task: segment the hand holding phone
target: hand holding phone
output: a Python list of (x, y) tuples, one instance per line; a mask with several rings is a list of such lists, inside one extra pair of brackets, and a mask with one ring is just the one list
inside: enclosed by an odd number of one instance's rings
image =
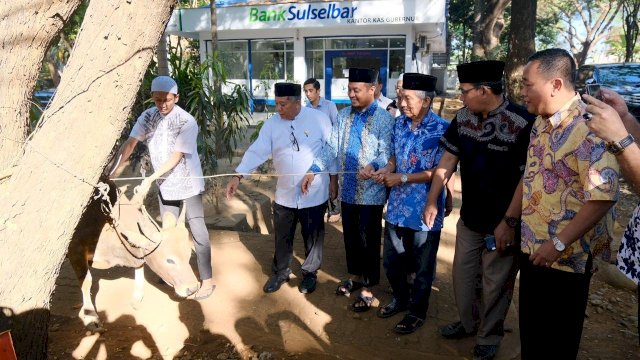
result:
[(589, 84), (587, 85), (586, 86), (586, 93), (591, 96), (603, 102), (603, 98), (601, 90), (599, 84)]
[(494, 235), (486, 235), (484, 239), (486, 248), (488, 251), (492, 251), (496, 250), (496, 239)]

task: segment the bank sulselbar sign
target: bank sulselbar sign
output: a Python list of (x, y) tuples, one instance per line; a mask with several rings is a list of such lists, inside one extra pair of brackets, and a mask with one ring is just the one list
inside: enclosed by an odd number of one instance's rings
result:
[[(240, 5), (217, 8), (217, 18), (218, 30), (235, 30), (281, 28), (305, 28), (335, 26), (354, 26), (365, 25), (445, 23), (445, 10), (446, 0), (374, 0), (370, 1), (316, 2), (304, 3), (300, 2), (284, 4), (280, 3), (265, 5)], [(168, 31), (189, 32), (206, 32), (210, 27), (209, 9), (182, 9), (175, 12), (167, 27)]]

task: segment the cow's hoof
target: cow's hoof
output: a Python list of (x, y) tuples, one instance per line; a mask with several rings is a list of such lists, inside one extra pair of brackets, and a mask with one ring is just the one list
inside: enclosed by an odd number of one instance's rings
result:
[(85, 324), (85, 328), (89, 331), (93, 333), (104, 333), (106, 330), (99, 321), (92, 321), (87, 324)]

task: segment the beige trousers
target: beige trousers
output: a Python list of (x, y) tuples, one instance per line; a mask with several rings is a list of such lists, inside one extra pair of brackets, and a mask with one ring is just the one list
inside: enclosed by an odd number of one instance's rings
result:
[[(504, 336), (504, 322), (511, 302), (516, 275), (519, 268), (516, 248), (509, 248), (501, 253), (496, 250), (488, 251), (485, 246), (484, 238), (486, 234), (476, 232), (466, 227), (461, 218), (457, 224), (456, 245), (453, 266), (453, 277), (454, 295), (460, 320), (468, 333), (477, 329), (477, 345), (498, 345)], [(517, 240), (519, 236), (519, 230), (516, 235)]]

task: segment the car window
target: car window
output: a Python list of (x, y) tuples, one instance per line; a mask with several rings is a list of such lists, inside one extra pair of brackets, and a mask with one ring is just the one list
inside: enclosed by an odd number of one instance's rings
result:
[(636, 85), (640, 84), (640, 65), (637, 66), (628, 65), (624, 66), (597, 67), (594, 72), (594, 77), (598, 83), (616, 85)]

